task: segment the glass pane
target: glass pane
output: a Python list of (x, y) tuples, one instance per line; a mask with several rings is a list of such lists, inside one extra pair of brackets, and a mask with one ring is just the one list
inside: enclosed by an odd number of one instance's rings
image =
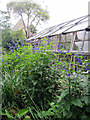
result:
[(73, 48), (73, 50), (78, 50), (76, 51), (81, 50), (82, 45), (82, 41), (78, 42), (75, 42)]
[(86, 40), (90, 39), (90, 31), (89, 31), (87, 32), (86, 33)]
[(61, 42), (65, 42), (65, 35), (61, 35)]
[(89, 51), (89, 49), (90, 41), (84, 41), (83, 51)]
[(70, 34), (66, 34), (66, 42), (71, 42), (71, 41), (73, 38), (73, 33), (68, 33)]
[(70, 44), (72, 43), (65, 43), (65, 48), (64, 49), (68, 51), (69, 49), (70, 51)]
[(78, 32), (77, 33), (77, 39), (79, 40), (83, 40), (84, 38), (85, 31), (80, 31)]

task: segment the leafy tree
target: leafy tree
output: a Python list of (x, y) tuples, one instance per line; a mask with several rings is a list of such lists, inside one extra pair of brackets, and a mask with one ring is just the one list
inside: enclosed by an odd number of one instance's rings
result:
[(34, 33), (32, 34), (37, 33), (37, 31), (36, 27), (32, 24), (30, 28), (31, 33)]
[[(35, 26), (36, 28), (41, 21), (44, 22), (49, 19), (48, 11), (45, 9), (46, 10), (42, 9), (42, 7), (41, 6), (33, 1), (23, 1), (21, 2), (11, 2), (7, 4), (8, 11), (9, 9), (10, 11), (13, 10), (13, 13), (21, 17), (23, 20), (24, 27), (26, 31), (25, 31), (27, 36), (27, 38), (30, 33), (30, 27), (35, 24)], [(24, 22), (24, 19), (23, 19), (26, 14), (27, 18), (27, 30), (26, 30)]]
[(8, 49), (10, 49), (8, 47), (10, 43), (10, 41), (12, 38), (12, 31), (10, 30), (10, 26), (9, 19), (10, 21), (10, 16), (9, 12), (5, 11), (0, 11), (0, 28), (2, 33), (1, 37), (3, 38), (1, 39), (0, 40), (1, 44), (2, 42), (2, 47)]
[(9, 29), (3, 29), (2, 32), (2, 47), (6, 49), (7, 50), (9, 50), (9, 46), (11, 46), (11, 40), (13, 39), (13, 35), (11, 30)]
[(9, 12), (5, 11), (1, 11), (0, 9), (0, 28), (1, 30), (5, 29), (9, 29), (10, 27), (10, 22), (9, 24), (10, 16)]
[(26, 38), (24, 31), (23, 31), (20, 29), (16, 30), (18, 31), (13, 31), (13, 39), (16, 40), (22, 40), (24, 43), (24, 41)]

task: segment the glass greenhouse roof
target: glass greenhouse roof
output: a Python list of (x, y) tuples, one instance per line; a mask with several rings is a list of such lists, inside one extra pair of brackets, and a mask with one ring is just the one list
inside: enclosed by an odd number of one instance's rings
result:
[(90, 16), (90, 15), (87, 15), (73, 20), (71, 20), (67, 22), (62, 23), (51, 27), (47, 28), (44, 30), (38, 33), (34, 36), (28, 39), (28, 41), (40, 38), (51, 36), (59, 34), (65, 34), (70, 33), (76, 31), (80, 31), (84, 30), (90, 26), (89, 24), (90, 22), (90, 18), (89, 20)]

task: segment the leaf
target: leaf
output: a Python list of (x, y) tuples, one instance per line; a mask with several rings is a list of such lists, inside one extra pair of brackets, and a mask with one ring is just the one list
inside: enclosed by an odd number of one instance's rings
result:
[(89, 96), (85, 96), (84, 99), (85, 104), (88, 105), (89, 101)]
[(65, 97), (68, 93), (67, 89), (66, 91), (62, 92), (61, 95), (60, 97), (59, 95), (59, 100), (60, 100)]
[(23, 120), (31, 120), (30, 116), (27, 115)]
[(75, 105), (76, 106), (83, 107), (83, 105), (80, 99), (76, 99), (71, 102), (71, 103)]
[(5, 109), (6, 114), (8, 118), (15, 118), (11, 115), (10, 114), (10, 113)]
[(70, 110), (70, 104), (66, 102), (65, 106), (68, 111)]
[(37, 83), (37, 81), (35, 80), (33, 80), (33, 84), (36, 85)]
[(63, 116), (67, 116), (68, 112), (67, 111), (63, 111)]
[(15, 115), (21, 117), (27, 113), (29, 111), (28, 108), (23, 108), (25, 109), (22, 109)]
[(6, 113), (1, 111), (0, 109), (0, 115), (6, 115)]

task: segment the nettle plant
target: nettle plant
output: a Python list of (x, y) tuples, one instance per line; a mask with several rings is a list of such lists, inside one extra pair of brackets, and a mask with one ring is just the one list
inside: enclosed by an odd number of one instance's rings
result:
[[(28, 109), (22, 110), (21, 109), (21, 113), (23, 110), (22, 116), (27, 113), (31, 118), (32, 119), (53, 119), (51, 120), (59, 119), (63, 120), (70, 119), (72, 120), (72, 118), (76, 120), (79, 119), (86, 119), (87, 117), (88, 97), (87, 98), (88, 90), (88, 79), (87, 72), (88, 68), (89, 60), (87, 60), (84, 54), (82, 54), (78, 53), (73, 56), (76, 60), (76, 62), (71, 62), (72, 53), (68, 52), (64, 52), (64, 49), (60, 50), (59, 49), (57, 54), (50, 51), (52, 45), (53, 47), (53, 43), (50, 43), (50, 45), (45, 45), (47, 41), (43, 40), (42, 40), (40, 48), (39, 46), (38, 48), (37, 43), (32, 46), (24, 46), (22, 43), (22, 46), (18, 46), (16, 50), (12, 48), (11, 47), (11, 51), (9, 54), (5, 54), (3, 59), (2, 60), (3, 64), (2, 71), (2, 75), (3, 81), (2, 90), (3, 102), (2, 100), (3, 108), (9, 111), (12, 115), (17, 117), (17, 113), (18, 115), (20, 109), (26, 108)], [(10, 115), (6, 114), (8, 116), (10, 117)], [(60, 56), (60, 59), (57, 57)]]
[(89, 119), (89, 112), (88, 105), (89, 107), (88, 98), (88, 90), (89, 86), (88, 81), (88, 70), (89, 60), (87, 60), (85, 55), (82, 53), (78, 53), (73, 56), (76, 60), (76, 62), (70, 62), (70, 61), (69, 57), (70, 59), (72, 55), (68, 50), (68, 53), (61, 54), (63, 53), (60, 50), (59, 53), (61, 56), (62, 57), (60, 61), (57, 64), (59, 70), (60, 68), (60, 74), (61, 78), (58, 81), (59, 88), (58, 93), (56, 96), (56, 97), (55, 101), (50, 103), (50, 107), (51, 106), (48, 110), (49, 111), (43, 111), (41, 112), (42, 118), (45, 117), (52, 117), (54, 120), (59, 118), (61, 120), (77, 120), (82, 120)]
[[(33, 46), (27, 46), (21, 45), (23, 46), (18, 46), (16, 50), (12, 48), (11, 47), (11, 51), (9, 53), (4, 55), (2, 61), (2, 84), (3, 82), (2, 89), (2, 108), (5, 109), (6, 109), (14, 115), (21, 109), (25, 107), (31, 106), (35, 107), (36, 104), (41, 110), (47, 110), (49, 106), (49, 103), (52, 102), (56, 95), (56, 92), (58, 88), (58, 86), (57, 81), (60, 77), (58, 73), (60, 72), (56, 69), (56, 64), (53, 64), (53, 62), (57, 61), (56, 55), (55, 54), (51, 52), (45, 51), (44, 47), (41, 46), (40, 48), (35, 47), (35, 45), (33, 49)], [(33, 111), (34, 113), (34, 110)]]

